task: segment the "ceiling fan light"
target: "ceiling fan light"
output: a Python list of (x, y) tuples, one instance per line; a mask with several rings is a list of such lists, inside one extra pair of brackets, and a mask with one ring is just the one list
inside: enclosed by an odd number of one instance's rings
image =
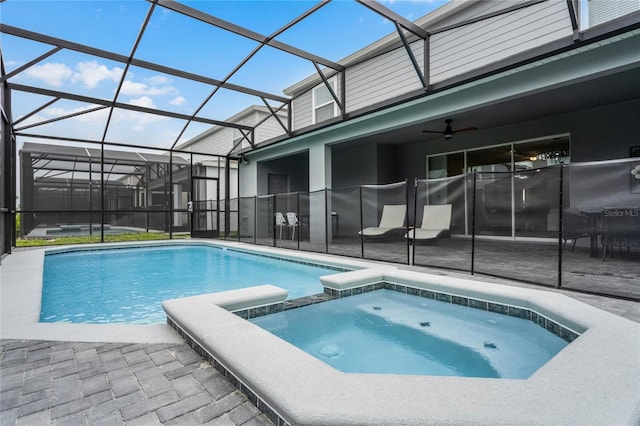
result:
[(446, 125), (445, 130), (443, 134), (444, 135), (444, 139), (447, 140), (451, 139), (453, 136), (453, 131), (451, 125), (452, 121), (451, 119), (447, 119), (446, 121)]

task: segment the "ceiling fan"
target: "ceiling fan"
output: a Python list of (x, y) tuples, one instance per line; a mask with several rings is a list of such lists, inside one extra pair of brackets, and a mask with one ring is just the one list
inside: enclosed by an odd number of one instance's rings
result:
[(453, 120), (451, 119), (445, 119), (446, 126), (444, 131), (436, 131), (424, 130), (421, 132), (428, 133), (432, 133), (443, 134), (445, 141), (453, 138), (454, 134), (469, 132), (478, 130), (478, 127), (470, 127), (461, 129), (453, 130), (451, 124)]

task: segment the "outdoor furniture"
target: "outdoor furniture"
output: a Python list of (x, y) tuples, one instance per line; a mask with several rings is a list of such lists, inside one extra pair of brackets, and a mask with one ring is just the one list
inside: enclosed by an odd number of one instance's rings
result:
[(358, 234), (364, 237), (384, 236), (385, 235), (392, 231), (400, 229), (404, 229), (404, 225), (406, 214), (406, 205), (402, 204), (402, 205), (383, 205), (382, 215), (378, 227), (367, 227), (358, 232)]
[(287, 223), (284, 216), (281, 212), (276, 212), (275, 215), (275, 225), (277, 230), (279, 227), (279, 239), (282, 239), (282, 233), (285, 226), (287, 226)]
[(640, 244), (640, 208), (605, 208), (602, 212), (601, 218), (602, 228), (602, 235), (603, 253), (602, 260), (605, 261), (608, 247), (612, 248), (611, 252), (612, 256), (614, 252), (613, 248), (617, 244), (621, 253), (622, 247), (626, 246), (628, 253), (632, 244)]
[(295, 240), (295, 230), (300, 226), (300, 222), (295, 212), (287, 212), (286, 214), (287, 224), (288, 222), (288, 227), (291, 231), (291, 240)]
[(451, 222), (452, 208), (452, 204), (447, 204), (443, 205), (424, 205), (421, 227), (410, 230), (405, 234), (405, 238), (420, 240), (429, 240), (438, 238), (449, 231)]
[(590, 257), (598, 257), (598, 237), (601, 233), (601, 224), (600, 226), (602, 212), (603, 208), (580, 208), (578, 210), (580, 214), (585, 215), (588, 219), (590, 223), (591, 230), (590, 235)]
[(572, 240), (572, 246), (571, 250), (573, 253), (577, 240), (580, 238), (591, 238), (591, 249), (597, 253), (597, 224), (594, 224), (595, 218), (581, 212), (578, 209), (565, 209), (563, 213), (562, 224), (563, 230), (562, 228), (563, 250), (568, 240)]

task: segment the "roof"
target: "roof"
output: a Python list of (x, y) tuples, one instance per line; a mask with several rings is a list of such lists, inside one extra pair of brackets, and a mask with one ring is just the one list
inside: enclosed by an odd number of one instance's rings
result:
[[(92, 160), (97, 163), (101, 162), (102, 156), (100, 149), (80, 147), (43, 144), (29, 142), (25, 142), (21, 150), (22, 153), (36, 154), (46, 156), (49, 160), (56, 159), (66, 159), (73, 158), (88, 161)], [(129, 164), (137, 164), (141, 165), (151, 163), (169, 164), (171, 157), (167, 154), (160, 155), (146, 152), (142, 152), (117, 150), (110, 150), (104, 149), (104, 158), (105, 162), (121, 162)], [(174, 155), (171, 160), (174, 164), (187, 165), (191, 162), (178, 155)]]

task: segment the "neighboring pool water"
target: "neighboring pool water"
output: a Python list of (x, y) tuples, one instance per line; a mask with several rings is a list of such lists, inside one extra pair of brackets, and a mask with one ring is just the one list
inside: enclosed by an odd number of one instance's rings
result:
[(164, 300), (265, 284), (271, 284), (287, 289), (290, 299), (320, 293), (324, 290), (318, 277), (338, 272), (337, 270), (214, 247), (190, 245), (142, 248), (101, 249), (45, 255), (41, 311), (40, 322), (104, 323), (136, 323), (140, 324), (165, 323), (166, 317), (161, 305)]
[(380, 290), (359, 295), (307, 306), (253, 319), (251, 321), (341, 371), (353, 373), (380, 373), (522, 379), (527, 378), (567, 345), (566, 341), (528, 320), (386, 290)]

